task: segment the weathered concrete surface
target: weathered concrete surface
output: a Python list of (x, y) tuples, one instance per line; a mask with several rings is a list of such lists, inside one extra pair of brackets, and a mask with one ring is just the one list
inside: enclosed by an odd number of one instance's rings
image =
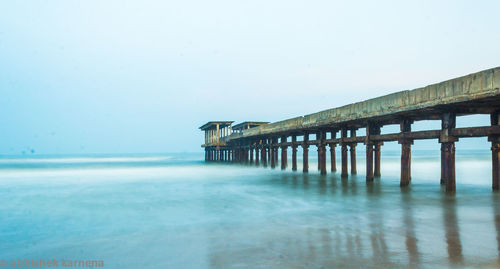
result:
[[(349, 123), (364, 121), (382, 121), (395, 117), (402, 117), (406, 116), (416, 119), (420, 116), (432, 114), (436, 115), (436, 110), (453, 107), (459, 114), (461, 109), (481, 109), (481, 100), (488, 100), (496, 104), (500, 97), (500, 67), (497, 67), (439, 83), (416, 89), (403, 91), (336, 108), (330, 109), (312, 114), (276, 122), (246, 130), (241, 134), (231, 135), (228, 140), (264, 135), (268, 135), (284, 133), (290, 133), (324, 127), (334, 127)], [(474, 105), (475, 101), (479, 102)]]

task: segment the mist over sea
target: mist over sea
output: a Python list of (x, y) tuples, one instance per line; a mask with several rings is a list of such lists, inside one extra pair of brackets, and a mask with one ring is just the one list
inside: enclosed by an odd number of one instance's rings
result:
[[(457, 195), (446, 195), (440, 186), (440, 151), (413, 150), (412, 155), (412, 180), (409, 189), (399, 188), (400, 151), (382, 150), (382, 176), (369, 185), (365, 181), (364, 152), (358, 151), (358, 174), (342, 180), (338, 171), (321, 177), (316, 168), (315, 151), (311, 149), (310, 173), (302, 174), (300, 157), (297, 172), (291, 171), (291, 163), (286, 171), (246, 165), (205, 163), (203, 153), (189, 154), (9, 157), (0, 157), (0, 260), (35, 259), (102, 260), (106, 268), (334, 268), (469, 267), (493, 268), (499, 266), (500, 232), (500, 195), (491, 192), (491, 154), (489, 150), (459, 150), (456, 157)], [(340, 168), (339, 154), (336, 166)]]

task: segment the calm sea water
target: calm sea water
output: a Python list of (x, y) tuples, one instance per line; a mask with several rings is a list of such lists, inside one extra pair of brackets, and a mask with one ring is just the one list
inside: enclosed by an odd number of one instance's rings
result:
[(84, 156), (74, 157), (0, 158), (0, 260), (31, 259), (103, 260), (106, 268), (392, 268), (410, 267), (421, 268), (456, 267), (491, 268), (499, 266), (500, 232), (500, 196), (491, 192), (491, 164), (489, 151), (462, 151), (457, 154), (457, 192), (455, 196), (446, 195), (440, 187), (439, 151), (413, 151), (411, 188), (402, 190), (399, 186), (399, 152), (384, 151), (382, 157), (382, 177), (371, 184), (366, 185), (362, 152), (358, 159), (358, 175), (343, 179), (336, 173), (320, 176), (312, 159), (309, 174), (230, 164), (203, 163), (203, 154), (186, 154), (150, 156)]

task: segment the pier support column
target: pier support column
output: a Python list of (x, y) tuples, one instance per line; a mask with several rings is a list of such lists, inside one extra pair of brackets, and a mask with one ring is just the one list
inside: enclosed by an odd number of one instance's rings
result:
[(374, 177), (373, 168), (373, 149), (374, 145), (373, 144), (369, 142), (370, 143), (366, 144), (366, 181), (369, 182), (373, 181)]
[(383, 144), (383, 142), (376, 142), (374, 145), (374, 177), (380, 177), (381, 175), (381, 147)]
[(284, 144), (287, 142), (287, 138), (286, 136), (282, 136), (281, 139), (281, 169), (284, 170), (286, 169), (287, 165), (287, 146)]
[(490, 140), (492, 144), (491, 151), (492, 149), (492, 188), (494, 191), (498, 191), (500, 187), (500, 136), (497, 136), (489, 138), (489, 142)]
[(309, 146), (308, 144), (309, 138), (309, 134), (307, 133), (305, 133), (302, 145), (303, 149), (303, 171), (304, 173), (308, 172), (308, 150)]
[(287, 146), (282, 146), (282, 154), (281, 158), (282, 156), (281, 163), (281, 169), (284, 170), (287, 168)]
[(401, 144), (401, 172), (400, 185), (401, 187), (408, 186), (410, 182), (411, 178), (411, 145), (413, 144), (413, 140), (406, 138), (406, 133), (411, 132), (411, 125), (413, 121), (408, 119), (404, 119), (400, 125), (401, 134), (400, 132), (400, 138), (398, 139), (398, 143)]
[(316, 135), (316, 140), (318, 141), (317, 148), (317, 154), (318, 152), (317, 161), (317, 168), (319, 172), (321, 169), (321, 151), (319, 147), (319, 146), (321, 142), (321, 132), (317, 132)]
[[(330, 150), (330, 155), (331, 167), (331, 171), (334, 172), (336, 171), (336, 152), (335, 154), (336, 143), (331, 143), (329, 144)], [(332, 130), (331, 133), (331, 139), (335, 139), (337, 131), (336, 130)]]
[(348, 154), (347, 143), (343, 141), (347, 136), (347, 130), (346, 128), (342, 128), (341, 133), (342, 142), (341, 143), (341, 177), (347, 177), (348, 175)]
[[(351, 174), (357, 174), (356, 159), (356, 148), (357, 144), (355, 143), (351, 143), (350, 146), (350, 150), (351, 168)], [(358, 129), (353, 128), (350, 130), (350, 134), (351, 138), (357, 137), (356, 136), (356, 130)]]
[(262, 162), (264, 167), (267, 167), (267, 156), (266, 147), (267, 146), (263, 145), (261, 151), (261, 156)]
[(341, 146), (341, 163), (342, 169), (341, 173), (341, 177), (347, 177), (348, 175), (348, 150), (347, 145), (346, 143), (342, 143)]
[(445, 168), (445, 162), (444, 164), (445, 159), (443, 147), (441, 144), (440, 156), (441, 166), (441, 172), (440, 185), (445, 185), (445, 172), (444, 166)]
[(445, 184), (446, 188), (446, 192), (451, 193), (455, 193), (456, 189), (455, 174), (455, 142), (459, 140), (455, 137), (451, 136), (451, 129), (455, 128), (456, 124), (456, 115), (453, 113), (444, 113), (441, 118), (442, 118), (442, 127), (440, 136), (439, 141), (441, 144), (441, 173), (442, 177), (441, 181)]
[(334, 172), (336, 171), (336, 155), (335, 151), (336, 145), (335, 143), (331, 143), (330, 145), (329, 143), (330, 151), (330, 155), (331, 167), (331, 171)]
[[(488, 137), (488, 141), (490, 141), (492, 146), (491, 145), (492, 157), (492, 187), (493, 191), (498, 191), (500, 188), (500, 135), (493, 135)], [(495, 111), (490, 115), (491, 125), (496, 126), (500, 125), (500, 111)]]
[(447, 142), (445, 143), (441, 143), (441, 150), (443, 159), (442, 162), (442, 173), (444, 177), (444, 183), (446, 187), (446, 192), (453, 193), (456, 191), (455, 172), (455, 147), (454, 142)]
[(320, 165), (320, 174), (322, 175), (326, 175), (326, 149), (324, 144), (323, 144), (318, 147), (318, 148), (320, 159), (319, 161)]
[(255, 148), (255, 165), (258, 166), (259, 166), (260, 162), (259, 158), (260, 152), (260, 146), (262, 145), (258, 144), (257, 144)]
[(275, 163), (276, 167), (279, 162), (278, 154), (279, 150), (279, 147), (277, 146), (275, 146), (274, 156), (275, 158)]
[(402, 139), (398, 142), (401, 144), (401, 172), (400, 185), (401, 187), (408, 186), (410, 182), (411, 172), (411, 165), (410, 167), (411, 159), (411, 146), (414, 142), (411, 140), (406, 139)]
[(322, 175), (326, 175), (326, 150), (325, 146), (326, 132), (322, 131), (319, 134), (318, 153), (318, 161), (320, 173)]
[(373, 166), (374, 148), (374, 143), (371, 139), (372, 137), (370, 136), (377, 134), (377, 130), (379, 130), (375, 124), (373, 123), (368, 123), (367, 127), (366, 128), (366, 132), (364, 144), (366, 145), (366, 182), (372, 182), (374, 178)]
[(296, 137), (294, 134), (292, 137), (292, 171), (296, 171), (297, 169), (297, 152)]
[(350, 146), (350, 151), (351, 169), (351, 174), (357, 174), (356, 159), (356, 143), (352, 143), (348, 146)]
[(276, 140), (272, 139), (272, 144), (270, 148), (271, 154), (270, 159), (271, 157), (271, 168), (273, 168), (274, 169), (276, 165), (276, 146), (274, 145)]
[(253, 164), (254, 160), (254, 149), (252, 145), (249, 150), (250, 150), (250, 164)]
[(272, 160), (272, 145), (271, 147), (272, 143), (272, 140), (270, 139), (268, 139), (267, 157), (268, 163), (271, 164)]

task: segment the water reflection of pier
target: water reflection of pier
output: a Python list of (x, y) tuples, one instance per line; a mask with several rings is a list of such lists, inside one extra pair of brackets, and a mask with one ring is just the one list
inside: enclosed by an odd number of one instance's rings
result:
[[(306, 199), (313, 205), (331, 202), (331, 206), (328, 210), (320, 212), (304, 211), (304, 215), (291, 220), (275, 217), (251, 227), (226, 227), (211, 235), (210, 260), (214, 268), (228, 267), (235, 264), (252, 267), (271, 268), (327, 268), (350, 267), (398, 268), (402, 267), (419, 268), (434, 264), (472, 267), (482, 265), (496, 265), (500, 255), (500, 197), (493, 197), (494, 211), (489, 214), (497, 239), (499, 256), (492, 260), (486, 257), (467, 259), (461, 234), (460, 223), (460, 217), (455, 198), (439, 192), (430, 198), (436, 200), (432, 208), (423, 215), (430, 219), (424, 221), (416, 206), (427, 198), (418, 197), (413, 191), (393, 192), (389, 196), (378, 179), (370, 184), (355, 184), (356, 180), (346, 180), (337, 176), (322, 177), (318, 175), (300, 175), (288, 173), (269, 183), (294, 192), (303, 191), (301, 198)], [(251, 261), (244, 257), (254, 257)], [(253, 238), (249, 242), (244, 239)]]

